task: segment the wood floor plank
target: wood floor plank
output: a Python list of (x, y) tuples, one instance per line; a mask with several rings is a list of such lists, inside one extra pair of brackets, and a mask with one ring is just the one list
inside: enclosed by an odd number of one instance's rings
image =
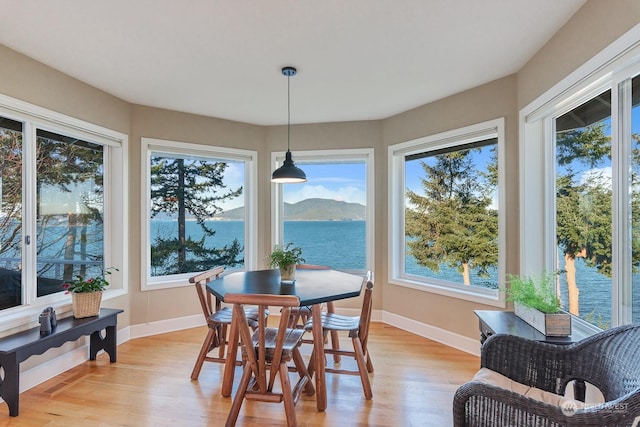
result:
[[(96, 361), (89, 361), (23, 393), (20, 398), (20, 416), (9, 418), (6, 403), (0, 404), (0, 426), (56, 427), (95, 426), (223, 426), (232, 401), (219, 393), (224, 365), (206, 362), (197, 381), (190, 381), (190, 373), (206, 332), (206, 327), (202, 327), (132, 340), (118, 347), (118, 363), (110, 364), (106, 354), (100, 354)], [(314, 397), (303, 395), (296, 408), (299, 425), (303, 427), (330, 426), (360, 427), (365, 426), (391, 427), (406, 426), (444, 426), (452, 424), (451, 409), (452, 398), (457, 387), (472, 377), (479, 367), (479, 358), (382, 323), (372, 323), (369, 341), (375, 371), (371, 376), (373, 400), (364, 399), (359, 376), (327, 374), (328, 407), (325, 412), (317, 412)], [(281, 405), (256, 402), (244, 402), (237, 425), (244, 427), (284, 426), (284, 409)], [(354, 366), (353, 361), (345, 357), (341, 367)], [(341, 336), (341, 346), (351, 345), (347, 336)], [(310, 346), (304, 346), (303, 355), (309, 356)], [(236, 384), (240, 377), (239, 366), (236, 375)]]

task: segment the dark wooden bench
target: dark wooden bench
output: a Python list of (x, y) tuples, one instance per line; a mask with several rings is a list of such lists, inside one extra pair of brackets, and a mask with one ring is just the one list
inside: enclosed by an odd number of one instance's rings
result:
[[(17, 416), (19, 412), (19, 387), (20, 363), (33, 355), (41, 354), (50, 348), (59, 347), (66, 342), (74, 341), (83, 336), (90, 335), (90, 360), (95, 360), (98, 352), (102, 350), (109, 354), (111, 364), (116, 362), (117, 335), (117, 315), (124, 311), (120, 309), (106, 309), (102, 308), (98, 316), (78, 319), (71, 317), (58, 320), (56, 329), (50, 335), (40, 336), (40, 326), (1, 338), (0, 339), (0, 366), (4, 371), (4, 375), (0, 382), (0, 397), (7, 403), (10, 416)], [(100, 333), (105, 330), (104, 336)]]

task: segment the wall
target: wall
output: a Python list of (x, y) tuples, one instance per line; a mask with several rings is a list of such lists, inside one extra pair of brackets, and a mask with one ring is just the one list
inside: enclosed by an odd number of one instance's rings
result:
[(557, 83), (640, 22), (640, 0), (612, 0), (606, 1), (590, 0), (584, 5), (518, 73), (518, 109), (521, 109)]

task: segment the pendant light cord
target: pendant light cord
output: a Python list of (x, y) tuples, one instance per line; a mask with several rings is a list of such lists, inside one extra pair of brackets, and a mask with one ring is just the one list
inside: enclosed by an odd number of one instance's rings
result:
[(288, 90), (287, 88), (288, 100), (288, 121), (287, 140), (287, 146), (288, 152), (290, 149), (290, 76), (287, 76), (287, 82)]

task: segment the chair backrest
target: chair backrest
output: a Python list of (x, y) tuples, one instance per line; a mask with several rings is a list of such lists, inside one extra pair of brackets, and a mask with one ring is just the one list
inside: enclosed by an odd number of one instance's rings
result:
[(206, 291), (206, 284), (213, 280), (217, 279), (224, 271), (224, 267), (217, 267), (198, 274), (190, 278), (189, 282), (195, 285), (195, 287), (202, 310), (206, 321), (209, 322), (211, 315), (220, 309), (221, 303), (216, 299), (215, 304), (213, 303), (211, 293)]
[(364, 288), (364, 294), (359, 325), (359, 334), (363, 347), (366, 348), (372, 312), (372, 297), (374, 282), (373, 277), (373, 273), (369, 271), (363, 284)]
[(612, 328), (601, 332), (572, 345), (568, 355), (572, 360), (572, 364), (566, 363), (572, 368), (568, 375), (584, 379), (597, 387), (602, 393), (606, 401), (614, 400), (631, 392), (640, 390), (640, 358), (637, 353), (640, 348), (640, 323)]
[[(239, 333), (244, 356), (252, 369), (260, 394), (267, 394), (272, 391), (275, 379), (278, 374), (278, 367), (282, 361), (288, 361), (290, 355), (282, 350), (291, 350), (287, 347), (289, 334), (298, 334), (300, 339), (303, 331), (287, 328), (288, 322), (291, 307), (299, 306), (298, 296), (286, 295), (256, 294), (225, 294), (225, 302), (233, 304), (233, 318), (230, 334)], [(262, 312), (270, 307), (281, 307), (281, 314), (278, 328), (267, 328), (267, 318), (261, 315), (258, 319), (258, 326), (254, 333), (250, 328), (245, 314), (244, 305), (258, 306), (258, 312)], [(267, 370), (271, 372), (267, 378)], [(273, 369), (268, 368), (273, 365)]]

